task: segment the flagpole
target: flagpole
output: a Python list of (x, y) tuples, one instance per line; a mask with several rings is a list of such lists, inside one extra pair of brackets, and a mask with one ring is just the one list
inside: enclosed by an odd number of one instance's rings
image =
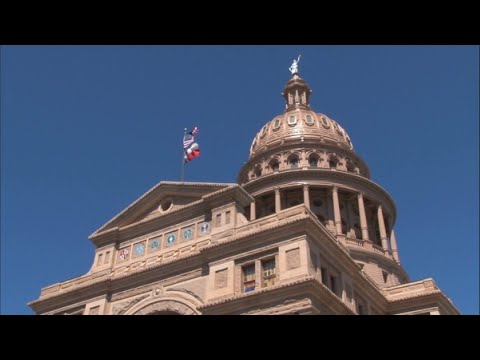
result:
[(185, 181), (184, 180), (184, 173), (185, 155), (185, 151), (183, 146), (183, 142), (185, 138), (185, 136), (187, 132), (187, 128), (184, 128), (184, 135), (182, 141), (182, 156), (181, 173), (181, 182)]

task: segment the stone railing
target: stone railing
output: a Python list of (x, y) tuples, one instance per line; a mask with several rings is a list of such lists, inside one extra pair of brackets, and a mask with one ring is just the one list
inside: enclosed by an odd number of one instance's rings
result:
[(347, 245), (353, 245), (361, 247), (365, 247), (364, 246), (365, 241), (360, 239), (353, 238), (347, 237), (345, 240)]

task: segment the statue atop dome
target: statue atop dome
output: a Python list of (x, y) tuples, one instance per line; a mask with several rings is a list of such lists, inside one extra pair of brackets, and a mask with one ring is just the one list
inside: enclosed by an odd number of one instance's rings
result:
[(292, 64), (289, 70), (292, 74), (298, 73), (298, 64), (300, 60), (301, 56), (300, 54), (296, 60), (294, 59)]

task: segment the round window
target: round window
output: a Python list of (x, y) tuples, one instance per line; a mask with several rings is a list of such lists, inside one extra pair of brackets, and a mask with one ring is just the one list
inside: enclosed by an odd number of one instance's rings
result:
[(260, 137), (262, 138), (265, 137), (266, 133), (267, 133), (267, 129), (268, 125), (265, 125), (262, 129)]
[(281, 124), (281, 120), (282, 119), (278, 118), (276, 119), (275, 120), (273, 126), (273, 131), (277, 131), (280, 128)]
[(171, 199), (166, 199), (162, 201), (159, 207), (159, 209), (161, 212), (165, 212), (169, 210), (170, 210), (173, 205), (173, 203)]
[(288, 121), (288, 125), (291, 126), (295, 126), (297, 122), (297, 117), (295, 115), (291, 115), (290, 117), (289, 115)]
[(328, 129), (329, 127), (330, 129), (330, 123), (328, 119), (324, 116), (321, 117), (321, 122), (323, 127)]
[(314, 120), (312, 116), (308, 114), (309, 115), (306, 115), (304, 119), (306, 124), (310, 126), (314, 125)]

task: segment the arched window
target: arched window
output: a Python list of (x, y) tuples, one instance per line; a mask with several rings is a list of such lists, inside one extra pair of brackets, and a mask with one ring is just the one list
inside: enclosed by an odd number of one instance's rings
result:
[(311, 154), (308, 161), (309, 163), (309, 167), (312, 168), (317, 168), (318, 166), (319, 159), (317, 155)]
[(337, 157), (334, 154), (330, 156), (328, 161), (330, 169), (337, 169), (337, 168), (339, 161)]
[(351, 172), (355, 172), (355, 168), (356, 168), (354, 163), (349, 159), (346, 161), (346, 165), (347, 171)]
[(261, 176), (262, 174), (262, 169), (260, 165), (256, 165), (258, 166), (255, 166), (254, 171), (255, 178), (256, 176), (257, 178)]
[(299, 160), (298, 156), (294, 155), (292, 155), (292, 156), (288, 158), (288, 162), (291, 169), (297, 169), (299, 164)]
[(273, 173), (274, 172), (278, 172), (279, 168), (279, 163), (277, 159), (274, 159), (270, 161), (269, 166)]

